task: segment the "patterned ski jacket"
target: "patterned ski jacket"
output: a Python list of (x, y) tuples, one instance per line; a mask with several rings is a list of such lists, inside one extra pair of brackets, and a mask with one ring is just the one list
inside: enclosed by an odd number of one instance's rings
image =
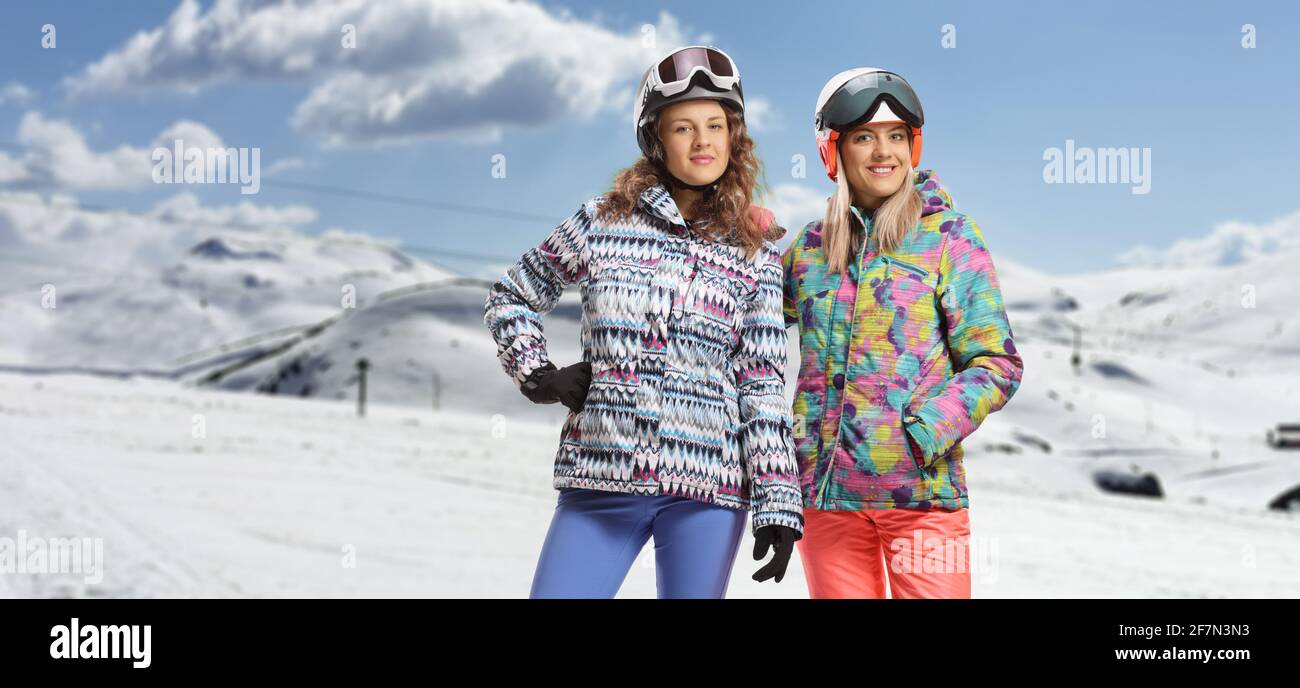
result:
[[(803, 532), (803, 517), (790, 411), (784, 397), (787, 336), (782, 314), (782, 269), (779, 250), (769, 239), (750, 261), (741, 246), (705, 240), (687, 226), (667, 189), (658, 184), (645, 190), (632, 217), (607, 224), (596, 219), (601, 196), (590, 200), (519, 260), (489, 291), (483, 319), (497, 344), (500, 364), (517, 386), (548, 359), (541, 317), (552, 310), (567, 283), (581, 285), (583, 359), (592, 364), (592, 380), (583, 409), (564, 420), (555, 464), (553, 485), (649, 495), (672, 494), (736, 509), (752, 509), (752, 530), (775, 523)], [(772, 223), (768, 239), (778, 238), (785, 231)]]
[(976, 430), (987, 415), (1003, 407), (1019, 386), (1024, 364), (1017, 353), (992, 260), (976, 221), (952, 209), (952, 202), (932, 171), (918, 171), (916, 185), (924, 201), (922, 219), (893, 254), (881, 255), (872, 234), (873, 218), (854, 208), (855, 230), (868, 236), (845, 275), (827, 272), (820, 220), (804, 226), (784, 254), (784, 320), (799, 327), (801, 361), (793, 413), (804, 506), (828, 510), (964, 508), (969, 506), (961, 440)]

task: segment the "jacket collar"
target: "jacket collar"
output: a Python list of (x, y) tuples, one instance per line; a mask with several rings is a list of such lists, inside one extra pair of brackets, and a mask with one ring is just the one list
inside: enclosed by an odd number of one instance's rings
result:
[(852, 214), (857, 221), (859, 226), (865, 228), (869, 233), (871, 226), (870, 222), (874, 220), (875, 210), (865, 212), (855, 205), (850, 205), (850, 209)]
[[(649, 187), (640, 195), (640, 204), (644, 210), (654, 216), (665, 220), (668, 224), (668, 232), (685, 236), (692, 232), (691, 227), (687, 225), (670, 193), (664, 185), (660, 183)], [(768, 225), (766, 239), (772, 241), (778, 241), (786, 232), (785, 228), (778, 226), (769, 211), (767, 221)], [(725, 242), (734, 241), (734, 235), (729, 239), (721, 239)], [(750, 210), (757, 209), (753, 205)]]
[(640, 203), (647, 212), (668, 222), (670, 226), (680, 232), (685, 232), (688, 228), (671, 194), (662, 183), (651, 186), (644, 190), (640, 197)]

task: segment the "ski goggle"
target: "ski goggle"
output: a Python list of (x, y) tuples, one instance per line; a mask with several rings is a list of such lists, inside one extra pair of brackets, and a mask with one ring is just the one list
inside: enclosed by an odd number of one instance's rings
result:
[(728, 55), (716, 49), (702, 46), (693, 46), (675, 51), (660, 61), (652, 73), (656, 78), (652, 88), (666, 96), (676, 95), (686, 90), (697, 73), (704, 73), (716, 88), (724, 91), (733, 88), (739, 80), (738, 68)]
[(891, 72), (879, 71), (859, 75), (848, 81), (829, 98), (819, 115), (816, 125), (819, 130), (847, 131), (860, 123), (870, 120), (883, 102), (889, 102), (891, 110), (913, 128), (921, 128), (924, 123), (924, 116), (919, 99), (908, 83), (900, 76)]

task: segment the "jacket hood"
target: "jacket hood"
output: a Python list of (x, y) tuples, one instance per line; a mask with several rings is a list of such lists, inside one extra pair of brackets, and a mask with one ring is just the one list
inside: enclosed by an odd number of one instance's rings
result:
[(932, 214), (953, 209), (953, 202), (947, 191), (940, 186), (937, 174), (932, 170), (918, 170), (916, 174), (916, 182), (915, 187), (921, 195), (923, 204), (922, 217)]

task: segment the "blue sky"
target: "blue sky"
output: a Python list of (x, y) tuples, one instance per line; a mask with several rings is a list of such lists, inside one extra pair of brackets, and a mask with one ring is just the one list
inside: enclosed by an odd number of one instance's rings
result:
[[(826, 195), (832, 189), (817, 160), (810, 127), (815, 97), (827, 78), (846, 67), (879, 66), (904, 74), (919, 91), (927, 114), (923, 168), (935, 169), (960, 209), (977, 219), (996, 254), (1048, 271), (1078, 272), (1110, 267), (1122, 252), (1138, 245), (1162, 248), (1231, 220), (1261, 224), (1300, 210), (1289, 172), (1300, 155), (1300, 77), (1300, 11), (1293, 2), (1233, 2), (1212, 7), (1126, 2), (1046, 7), (1041, 3), (897, 3), (639, 3), (543, 2), (542, 7), (558, 24), (635, 43), (647, 23), (692, 42), (704, 36), (737, 59), (750, 101), (764, 101), (767, 112), (755, 136), (771, 185), (796, 184)], [(306, 126), (293, 116), (344, 68), (308, 69), (297, 75), (259, 65), (230, 69), (238, 53), (191, 60), (183, 43), (170, 47), (140, 76), (78, 94), (68, 80), (86, 80), (88, 66), (124, 49), (133, 35), (163, 26), (179, 3), (142, 1), (129, 3), (51, 2), (0, 8), (0, 88), (17, 81), (31, 93), (0, 102), (0, 153), (22, 158), (19, 124), (31, 112), (75, 126), (95, 152), (146, 146), (177, 120), (198, 121), (228, 145), (261, 147), (263, 169), (279, 160), (297, 159), (302, 164), (270, 178), (534, 214), (534, 221), (371, 201), (265, 185), (258, 195), (241, 197), (235, 187), (192, 187), (205, 204), (310, 205), (319, 215), (306, 231), (337, 227), (416, 244), (510, 259), (535, 243), (638, 155), (625, 100), (649, 61), (594, 45), (588, 58), (601, 69), (603, 108), (544, 92), (548, 84), (534, 79), (517, 102), (510, 95), (459, 104), (446, 94), (410, 117), (410, 137), (378, 140), (349, 123), (356, 113), (336, 89)], [(512, 29), (464, 31), (443, 42), (375, 31), (359, 36), (369, 62), (359, 72), (375, 89), (350, 98), (365, 103), (384, 95), (382, 84), (418, 83), (423, 61), (450, 70), (476, 52), (456, 44), (473, 39), (515, 51)], [(1151, 193), (1134, 195), (1127, 184), (1044, 184), (1043, 151), (1069, 140), (1082, 147), (1150, 147)], [(144, 210), (177, 191), (174, 187), (110, 188), (65, 188), (84, 203)], [(542, 34), (517, 40), (539, 42), (513, 58), (527, 64), (552, 50), (573, 50), (582, 40), (550, 41)], [(495, 269), (489, 261), (422, 255), (472, 275)], [(493, 136), (447, 123), (467, 117), (502, 123)], [(41, 49), (41, 25), (57, 26), (57, 48)], [(807, 177), (791, 178), (791, 156), (807, 156)], [(507, 178), (492, 177), (492, 155), (505, 154)], [(1242, 48), (1242, 26), (1255, 25), (1257, 48)], [(956, 28), (956, 48), (941, 47), (941, 26)], [(214, 5), (206, 1), (197, 8), (200, 20)], [(195, 93), (177, 86), (198, 83)]]

